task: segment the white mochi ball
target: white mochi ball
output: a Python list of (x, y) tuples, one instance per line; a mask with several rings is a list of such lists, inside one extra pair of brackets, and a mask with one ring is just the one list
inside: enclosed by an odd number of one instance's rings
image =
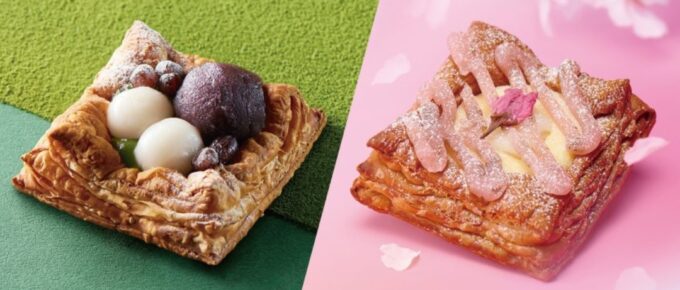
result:
[(122, 92), (114, 97), (109, 106), (107, 112), (107, 123), (112, 136), (119, 138), (138, 139), (144, 131), (151, 125), (159, 121), (174, 116), (172, 104), (168, 98), (160, 92), (150, 87), (136, 87)]
[(192, 166), (192, 158), (204, 147), (202, 139), (198, 129), (183, 119), (177, 118), (166, 118), (152, 125), (145, 130), (140, 137), (134, 152), (137, 163), (145, 170), (155, 167), (164, 167), (176, 170), (184, 174), (190, 173)]

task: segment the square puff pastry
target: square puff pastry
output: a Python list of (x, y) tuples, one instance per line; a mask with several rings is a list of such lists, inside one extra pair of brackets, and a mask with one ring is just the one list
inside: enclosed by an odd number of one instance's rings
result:
[(56, 118), (34, 148), (22, 156), (24, 167), (12, 181), (15, 187), (39, 200), (87, 221), (125, 233), (179, 254), (212, 265), (218, 264), (239, 242), (277, 196), (307, 155), (327, 122), (323, 112), (308, 107), (296, 87), (285, 84), (265, 84), (266, 126), (261, 133), (243, 143), (232, 164), (190, 174), (186, 176), (166, 168), (155, 168), (143, 171), (133, 168), (125, 168), (117, 151), (111, 144), (111, 138), (106, 126), (106, 114), (110, 99), (122, 85), (136, 65), (144, 63), (154, 66), (160, 61), (168, 59), (182, 65), (186, 72), (208, 61), (204, 58), (175, 51), (157, 32), (137, 20), (127, 32), (122, 43), (79, 100)]
[[(459, 154), (450, 148), (443, 152), (449, 161), (444, 170), (437, 172), (425, 169), (418, 157), (403, 117), (369, 140), (368, 144), (373, 150), (367, 160), (358, 166), (360, 176), (354, 181), (351, 191), (355, 199), (379, 212), (390, 214), (433, 233), (476, 254), (527, 273), (539, 279), (550, 280), (572, 259), (603, 211), (623, 184), (628, 168), (623, 159), (624, 153), (638, 139), (648, 135), (655, 122), (655, 112), (632, 93), (628, 80), (603, 80), (578, 72), (573, 80), (582, 93), (582, 98), (599, 128), (601, 138), (596, 148), (586, 154), (570, 154), (564, 147), (564, 137), (554, 125), (544, 135), (546, 144), (571, 181), (570, 190), (565, 194), (548, 194), (531, 169), (500, 149), (503, 144), (491, 144), (501, 157), (506, 184), (498, 197), (487, 198), (471, 193)], [(496, 88), (506, 86), (512, 83), (497, 64), (497, 48), (502, 45), (510, 45), (529, 59), (535, 59), (533, 52), (515, 37), (506, 32), (485, 23), (473, 22), (466, 33), (468, 49), (477, 55), (486, 74)], [(454, 59), (449, 57), (436, 75), (435, 80), (444, 81), (455, 95), (457, 104), (465, 103), (461, 96), (466, 88), (479, 96), (482, 90), (473, 73), (462, 73)], [(559, 80), (546, 82), (551, 90), (563, 92)], [(540, 71), (548, 69), (537, 61), (532, 64)], [(488, 120), (488, 103), (485, 107), (480, 105)], [(534, 115), (539, 114), (537, 102)], [(493, 133), (486, 138), (495, 138)]]

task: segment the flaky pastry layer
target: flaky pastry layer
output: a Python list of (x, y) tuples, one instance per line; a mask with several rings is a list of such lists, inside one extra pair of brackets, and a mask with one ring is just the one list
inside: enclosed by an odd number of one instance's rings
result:
[[(602, 80), (580, 73), (578, 83), (588, 104), (603, 132), (603, 140), (597, 150), (585, 156), (577, 156), (566, 170), (573, 179), (573, 191), (565, 196), (555, 196), (544, 193), (535, 178), (531, 174), (507, 173), (511, 184), (500, 199), (488, 202), (468, 192), (460, 162), (450, 155), (449, 165), (443, 172), (435, 173), (428, 172), (418, 162), (404, 125), (398, 121), (375, 136), (367, 143), (373, 151), (367, 160), (358, 166), (359, 176), (354, 182), (351, 191), (355, 199), (377, 211), (393, 215), (434, 233), (451, 242), (464, 247), (479, 255), (523, 271), (539, 279), (550, 280), (571, 260), (602, 212), (622, 185), (629, 167), (622, 160), (625, 151), (632, 146), (636, 139), (647, 136), (655, 122), (655, 112), (632, 93), (628, 80)], [(485, 23), (474, 22), (468, 30), (473, 48), (482, 58), (496, 86), (508, 85), (508, 80), (494, 62), (494, 52), (497, 46), (505, 42), (513, 43), (529, 54), (534, 54), (527, 46), (508, 33)], [(437, 78), (447, 81), (454, 92), (460, 91), (467, 83), (477, 95), (480, 91), (472, 74), (462, 75), (449, 57), (437, 74)], [(559, 89), (559, 84), (549, 84), (555, 89)]]
[(84, 220), (125, 233), (187, 257), (213, 265), (218, 264), (238, 243), (282, 190), (311, 149), (326, 123), (325, 113), (308, 107), (295, 86), (284, 84), (265, 84), (266, 126), (261, 133), (243, 143), (232, 164), (204, 171), (193, 172), (187, 176), (166, 168), (156, 168), (144, 171), (132, 168), (125, 168), (117, 151), (111, 144), (111, 138), (106, 127), (106, 114), (109, 101), (137, 64), (146, 63), (155, 66), (159, 61), (169, 59), (182, 65), (186, 72), (208, 61), (204, 58), (175, 51), (160, 35), (141, 22), (135, 22), (110, 60), (79, 100), (54, 120), (51, 126), (32, 150), (22, 156), (24, 167), (12, 181), (17, 189)]

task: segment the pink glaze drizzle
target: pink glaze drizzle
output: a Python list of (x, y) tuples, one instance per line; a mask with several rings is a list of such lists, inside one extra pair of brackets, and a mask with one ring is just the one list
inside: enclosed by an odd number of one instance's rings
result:
[(424, 168), (431, 172), (440, 172), (447, 166), (446, 150), (444, 143), (439, 134), (438, 107), (430, 101), (423, 101), (417, 109), (411, 112), (402, 119), (407, 131), (408, 138), (412, 141), (416, 156)]
[(468, 45), (468, 38), (467, 34), (457, 33), (452, 33), (448, 40), (452, 58), (458, 67), (461, 73), (465, 75), (469, 72), (473, 74), (483, 94), (487, 99), (490, 105), (497, 96), (495, 86), (491, 77), (482, 59), (478, 56), (476, 52), (471, 49), (472, 47)]
[[(600, 128), (582, 97), (577, 81), (578, 68), (573, 61), (564, 61), (559, 68), (559, 77), (562, 96), (548, 87), (544, 78), (541, 73), (539, 61), (534, 57), (529, 55), (513, 44), (505, 43), (498, 46), (495, 53), (496, 63), (506, 75), (517, 75), (518, 67), (522, 70), (529, 81), (539, 94), (539, 100), (554, 120), (567, 139), (567, 149), (576, 154), (581, 155), (590, 153), (598, 146), (601, 140)], [(578, 124), (574, 124), (556, 100), (561, 97), (574, 116)], [(511, 85), (520, 88), (526, 88), (528, 84), (519, 82), (519, 78), (516, 76), (511, 79)]]
[(432, 172), (438, 172), (445, 169), (447, 161), (444, 140), (456, 152), (465, 172), (466, 183), (473, 193), (489, 201), (497, 199), (501, 196), (507, 186), (507, 178), (503, 171), (500, 158), (489, 144), (480, 138), (483, 121), (481, 112), (477, 106), (470, 89), (466, 86), (463, 91), (463, 103), (466, 114), (470, 115), (467, 130), (455, 131), (454, 126), (457, 107), (455, 97), (448, 84), (444, 81), (436, 79), (425, 85), (418, 98), (417, 109), (409, 113), (403, 120), (406, 127), (408, 136), (412, 140), (416, 156), (424, 168)]
[(601, 141), (602, 137), (599, 125), (593, 116), (591, 110), (586, 104), (578, 85), (577, 80), (580, 69), (574, 61), (570, 60), (566, 60), (560, 66), (558, 75), (565, 102), (579, 124), (581, 128), (581, 133), (571, 137), (569, 147), (573, 152), (580, 155), (587, 154), (595, 150)]
[[(465, 85), (461, 91), (462, 106), (468, 118), (457, 132), (454, 127), (457, 106), (454, 94), (446, 82), (434, 79), (420, 93), (416, 106), (403, 120), (417, 157), (425, 169), (431, 172), (442, 172), (447, 164), (446, 143), (450, 146), (461, 161), (465, 174), (466, 183), (472, 193), (490, 201), (501, 197), (508, 183), (507, 177), (503, 170), (500, 157), (486, 140), (479, 138), (488, 124), (476, 102), (469, 87)], [(507, 77), (511, 86), (527, 91), (532, 87), (538, 92), (540, 100), (567, 139), (567, 149), (577, 155), (587, 154), (596, 149), (601, 140), (600, 128), (585, 102), (577, 83), (579, 68), (573, 61), (566, 61), (560, 65), (558, 75), (564, 101), (578, 124), (574, 124), (555, 99), (561, 96), (549, 88), (541, 72), (540, 62), (534, 57), (524, 52), (515, 45), (504, 43), (497, 47), (495, 53), (496, 64)], [(565, 195), (571, 191), (571, 178), (557, 162), (537, 132), (535, 120), (530, 118), (516, 126), (503, 128), (501, 133), (508, 138), (519, 155), (528, 165), (546, 192), (556, 195)], [(496, 88), (483, 60), (470, 46), (468, 35), (454, 32), (448, 39), (452, 58), (462, 74), (472, 73), (487, 101), (491, 104), (497, 97)]]
[[(571, 179), (556, 161), (537, 133), (535, 119), (531, 118), (521, 123), (515, 128), (506, 128), (503, 130), (509, 138), (513, 147), (524, 161), (528, 164), (535, 176), (546, 192), (556, 195), (563, 195), (568, 194), (571, 190)], [(529, 86), (521, 70), (530, 67), (537, 67), (537, 60), (530, 58), (527, 54), (523, 53), (515, 46), (507, 43), (503, 43), (496, 48), (495, 55), (496, 63), (503, 72), (508, 78), (512, 87), (528, 90)], [(541, 97), (547, 90), (553, 93), (552, 97), (559, 96), (547, 88), (543, 79), (538, 85), (539, 101), (544, 103)], [(562, 113), (561, 109), (557, 103), (558, 113)]]
[[(503, 170), (501, 159), (488, 142), (480, 138), (483, 127), (487, 126), (487, 122), (484, 119), (482, 113), (473, 97), (471, 89), (466, 84), (461, 91), (461, 97), (463, 101), (463, 109), (465, 110), (470, 126), (468, 129), (460, 130), (458, 133), (467, 147), (475, 151), (484, 163), (482, 166), (467, 169), (466, 164), (476, 164), (477, 157), (471, 156), (466, 159), (460, 156), (464, 168), (466, 172), (466, 180), (471, 191), (487, 200), (494, 200), (499, 198), (507, 187), (507, 178)], [(467, 174), (472, 170), (473, 174)], [(449, 131), (454, 133), (454, 130)], [(454, 151), (459, 153), (459, 150)]]
[[(567, 194), (571, 189), (571, 181), (569, 177), (559, 165), (537, 134), (533, 118), (520, 124), (519, 128), (523, 128), (526, 130), (519, 131), (514, 128), (510, 128), (508, 133), (502, 132), (508, 135), (513, 146), (523, 160), (527, 163), (546, 192), (558, 195)], [(501, 49), (496, 49), (495, 58), (497, 63), (508, 77), (514, 87), (527, 90), (528, 86), (522, 72), (523, 66), (538, 67), (538, 60), (530, 58), (523, 54), (519, 55), (510, 50)], [(458, 37), (459, 42), (455, 43), (449, 42), (454, 60), (458, 57), (464, 57), (468, 59), (467, 63), (480, 63), (479, 68), (469, 68), (477, 80), (478, 76), (484, 80), (492, 80), (491, 76), (479, 56), (470, 50), (469, 39), (466, 35)], [(497, 97), (494, 84), (490, 86), (479, 83), (480, 88), (488, 101), (493, 104)], [(486, 90), (493, 93), (489, 95), (483, 88), (489, 86)], [(505, 43), (498, 47), (506, 47)], [(462, 49), (467, 49), (467, 51), (458, 51)], [(465, 66), (465, 62), (460, 62)]]

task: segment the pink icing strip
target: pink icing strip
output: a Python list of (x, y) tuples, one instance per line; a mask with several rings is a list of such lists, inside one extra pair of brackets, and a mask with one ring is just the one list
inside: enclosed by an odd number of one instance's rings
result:
[(596, 149), (600, 142), (602, 137), (599, 125), (593, 116), (582, 95), (577, 82), (577, 75), (579, 71), (578, 65), (572, 61), (564, 61), (559, 68), (559, 78), (565, 102), (580, 124), (582, 133), (575, 136), (570, 142), (570, 148), (577, 154), (586, 154), (591, 152)]
[(451, 58), (458, 68), (459, 72), (463, 75), (467, 75), (469, 72), (468, 67), (467, 56), (468, 47), (466, 46), (467, 42), (467, 38), (464, 33), (456, 32), (451, 33), (448, 39), (448, 42)]
[[(481, 128), (485, 122), (482, 113), (472, 95), (471, 89), (465, 84), (461, 92), (461, 97), (463, 100), (463, 106), (470, 124), (472, 127), (468, 129), (460, 130), (459, 134), (466, 145), (478, 153), (479, 157), (472, 156), (467, 150), (466, 146), (460, 146), (462, 150), (456, 149), (457, 153), (465, 150), (465, 154), (460, 154), (460, 158), (466, 172), (466, 181), (472, 192), (489, 201), (499, 199), (507, 186), (507, 178), (503, 170), (501, 159), (488, 142), (480, 138)], [(480, 157), (484, 164), (478, 161)], [(469, 164), (469, 168), (465, 168), (466, 164)], [(452, 144), (451, 139), (448, 144)]]
[[(571, 189), (571, 181), (562, 168), (557, 163), (552, 155), (539, 137), (531, 130), (527, 130), (523, 133), (525, 140), (532, 140), (531, 142), (525, 143), (514, 128), (510, 128), (511, 142), (522, 158), (527, 162), (539, 181), (547, 192), (558, 195), (567, 194)], [(517, 88), (524, 88), (528, 87), (518, 64), (518, 60), (526, 64), (531, 64), (536, 63), (526, 57), (513, 51), (510, 46), (503, 44), (496, 49), (496, 61), (503, 71), (508, 75), (512, 85)], [(464, 88), (461, 95), (465, 101), (467, 99), (474, 103), (474, 107), (477, 107), (477, 103), (472, 99), (472, 95), (470, 90)], [(520, 127), (526, 127), (535, 128), (533, 118), (520, 124)], [(505, 177), (502, 169), (502, 165), (497, 153), (493, 152), (493, 156), (497, 159), (498, 167), (494, 166), (493, 168), (499, 168), (500, 173)], [(484, 146), (489, 148), (489, 150), (493, 150), (487, 142), (477, 138), (479, 141), (477, 146)], [(473, 114), (474, 122), (478, 123), (482, 119), (481, 112)]]
[(482, 130), (484, 127), (488, 126), (488, 122), (484, 119), (483, 114), (476, 100), (475, 100), (471, 90), (468, 85), (464, 85), (460, 95), (462, 100), (463, 109), (464, 109), (466, 113), (467, 119), (473, 127), (474, 132), (481, 136)]
[(496, 48), (495, 53), (495, 59), (496, 63), (502, 71), (508, 78), (511, 86), (517, 88), (524, 89), (527, 87), (527, 83), (517, 61), (517, 53), (512, 53), (512, 49), (509, 48), (510, 44), (506, 43), (503, 43)]
[(411, 112), (401, 119), (406, 127), (407, 134), (413, 145), (416, 156), (424, 168), (430, 172), (440, 172), (447, 166), (446, 150), (443, 141), (439, 135), (438, 110), (437, 106), (433, 103), (429, 101), (424, 101), (417, 110)]
[(449, 38), (449, 48), (454, 61), (462, 74), (472, 73), (476, 80), (483, 94), (491, 104), (497, 97), (495, 86), (488, 70), (487, 70), (483, 60), (476, 53), (469, 48), (473, 47), (469, 43), (469, 34), (453, 33)]
[[(431, 172), (440, 172), (447, 166), (448, 160), (444, 139), (455, 151), (464, 167), (466, 182), (471, 192), (489, 201), (499, 199), (507, 186), (507, 177), (503, 171), (501, 159), (488, 142), (480, 138), (482, 131), (488, 124), (472, 94), (471, 90), (466, 84), (461, 92), (461, 96), (468, 121), (459, 132), (454, 131), (454, 123), (457, 109), (455, 97), (447, 83), (441, 80), (432, 80), (419, 94), (415, 109), (402, 119), (407, 129), (407, 133), (412, 142), (417, 157), (425, 169)], [(581, 130), (572, 122), (555, 99), (560, 96), (547, 86), (540, 72), (540, 64), (536, 58), (525, 53), (513, 44), (505, 43), (497, 47), (495, 54), (495, 61), (509, 80), (512, 87), (528, 91), (527, 79), (539, 94), (539, 99), (546, 108), (567, 138), (569, 150), (578, 154), (586, 154), (595, 149), (599, 143), (601, 138), (599, 126), (586, 105), (577, 84), (578, 67), (570, 61), (560, 66), (559, 77), (565, 102), (581, 127)], [(535, 121), (531, 118), (514, 127), (509, 127), (503, 130), (509, 138), (515, 149), (532, 170), (538, 181), (548, 193), (559, 195), (568, 194), (571, 190), (571, 179), (564, 169), (559, 165), (536, 132)], [(496, 88), (483, 60), (470, 47), (468, 34), (454, 33), (449, 38), (449, 46), (452, 58), (462, 74), (472, 73), (482, 92), (491, 105), (497, 98)]]
[[(520, 50), (516, 45), (505, 43), (496, 48), (496, 62), (505, 74), (516, 74), (518, 64), (524, 72), (529, 81), (539, 94), (539, 100), (548, 111), (567, 138), (569, 150), (577, 154), (587, 154), (596, 148), (600, 141), (600, 129), (590, 111), (584, 102), (576, 80), (576, 68), (571, 61), (560, 66), (560, 85), (562, 89), (564, 101), (573, 113), (579, 124), (584, 127), (581, 131), (570, 119), (556, 100), (561, 97), (546, 85), (539, 68), (538, 60)], [(522, 88), (527, 85), (520, 84), (516, 76), (513, 85)]]
[(567, 139), (569, 151), (574, 151), (571, 145), (580, 133), (577, 126), (576, 126), (562, 109), (561, 105), (555, 100), (560, 97), (559, 94), (553, 91), (545, 84), (540, 76), (539, 70), (535, 67), (527, 67), (526, 71), (529, 77), (530, 82), (536, 89), (539, 94), (539, 100), (546, 109)]
[(480, 195), (488, 201), (499, 199), (507, 187), (508, 179), (502, 167), (502, 162), (499, 155), (495, 151), (488, 142), (485, 142), (476, 135), (464, 134), (464, 142), (470, 147), (474, 149), (485, 163), (482, 174), (479, 175), (479, 181), (484, 185), (476, 187), (477, 191), (473, 186), (473, 193)]
[[(546, 192), (557, 195), (563, 195), (569, 193), (571, 189), (571, 184), (562, 182), (564, 171), (559, 168), (551, 168), (550, 163), (546, 163), (544, 157), (532, 150), (530, 146), (531, 142), (526, 139), (526, 135), (520, 132), (517, 128), (507, 127), (504, 130), (513, 146), (518, 152), (533, 171), (534, 175)], [(555, 161), (551, 156), (547, 159)]]
[[(453, 131), (453, 128), (457, 106), (453, 93), (446, 82), (438, 79), (434, 79), (424, 86), (418, 96), (415, 111), (410, 113), (411, 117), (403, 119), (406, 127), (409, 138), (413, 143), (416, 156), (425, 169), (431, 172), (439, 172), (445, 169), (448, 157), (442, 136), (442, 132)], [(438, 105), (442, 107), (440, 113)]]
[[(481, 160), (472, 153), (465, 143), (474, 143), (469, 140), (480, 140), (479, 138), (468, 134), (460, 135), (452, 132), (447, 135), (447, 141), (461, 161), (465, 174), (465, 180), (470, 192), (488, 201), (492, 201), (501, 197), (507, 185), (507, 181), (503, 172), (496, 169), (492, 163), (483, 164)], [(491, 155), (496, 153), (491, 149)], [(485, 156), (490, 152), (484, 151)]]
[[(563, 195), (571, 192), (571, 179), (556, 161), (537, 133), (536, 127), (534, 119), (529, 119), (521, 123), (515, 128), (507, 128), (508, 135), (513, 146), (523, 159), (529, 166), (539, 182), (543, 187), (546, 192), (557, 195)], [(533, 59), (513, 45), (505, 43), (498, 46), (495, 52), (495, 56), (497, 64), (506, 75), (522, 73), (521, 66), (526, 70), (534, 70), (538, 62)], [(509, 77), (512, 86), (518, 88), (529, 88), (523, 76)], [(534, 77), (532, 85), (538, 86), (539, 96), (549, 91), (544, 81), (536, 79), (535, 75), (528, 78)], [(561, 108), (557, 107), (557, 108), (561, 112)], [(555, 101), (551, 99), (549, 101)]]
[(532, 170), (547, 192), (556, 195), (566, 195), (571, 191), (572, 185), (571, 178), (555, 159), (552, 154), (537, 133), (535, 122), (533, 121), (521, 123), (517, 128), (524, 142), (536, 155), (539, 159), (540, 164), (538, 168), (532, 168)]
[[(442, 137), (454, 150), (460, 159), (464, 169), (466, 182), (471, 192), (489, 201), (499, 199), (507, 186), (507, 180), (502, 168), (500, 159), (490, 145), (480, 139), (482, 114), (472, 96), (469, 87), (464, 88), (465, 99), (464, 103), (471, 116), (470, 124), (477, 125), (469, 130), (463, 131), (461, 135), (456, 133), (454, 127), (455, 116), (457, 107), (454, 95), (447, 83), (436, 79), (426, 85), (418, 96), (419, 107), (403, 118), (409, 138), (412, 142), (417, 157), (424, 168), (431, 172), (438, 172), (444, 169), (447, 163), (447, 156)], [(480, 158), (470, 151), (470, 147), (479, 153)], [(440, 113), (437, 105), (442, 109)]]
[(448, 131), (453, 131), (453, 128), (455, 120), (457, 107), (456, 101), (454, 95), (449, 86), (444, 80), (434, 79), (428, 85), (425, 90), (425, 92), (431, 99), (434, 103), (440, 106), (441, 110), (440, 118), (441, 130)]

